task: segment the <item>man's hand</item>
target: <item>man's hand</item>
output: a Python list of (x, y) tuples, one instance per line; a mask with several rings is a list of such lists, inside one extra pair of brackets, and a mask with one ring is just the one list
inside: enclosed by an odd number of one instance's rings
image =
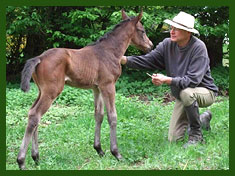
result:
[(121, 60), (121, 64), (124, 65), (126, 64), (127, 60), (126, 56), (122, 56)]
[(152, 81), (154, 85), (159, 86), (165, 83), (166, 84), (170, 85), (172, 80), (172, 78), (170, 77), (168, 77), (162, 74), (153, 74), (152, 77)]

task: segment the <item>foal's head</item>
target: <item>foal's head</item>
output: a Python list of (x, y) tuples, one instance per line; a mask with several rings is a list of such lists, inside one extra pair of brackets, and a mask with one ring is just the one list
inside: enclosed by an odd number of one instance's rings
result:
[[(135, 26), (134, 33), (131, 39), (131, 44), (135, 45), (138, 48), (143, 51), (147, 53), (148, 52), (153, 48), (153, 44), (147, 36), (145, 30), (143, 26), (140, 22), (142, 15), (143, 10), (141, 13), (137, 16), (132, 19), (131, 20), (134, 26)], [(124, 20), (129, 19), (129, 18), (123, 9), (122, 10), (122, 19)]]

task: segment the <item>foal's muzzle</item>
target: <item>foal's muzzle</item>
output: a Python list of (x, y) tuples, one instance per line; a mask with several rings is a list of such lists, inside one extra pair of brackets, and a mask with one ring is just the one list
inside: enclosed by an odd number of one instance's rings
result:
[(154, 47), (153, 43), (149, 40), (148, 48), (147, 46), (145, 50), (146, 53), (150, 52), (153, 48)]

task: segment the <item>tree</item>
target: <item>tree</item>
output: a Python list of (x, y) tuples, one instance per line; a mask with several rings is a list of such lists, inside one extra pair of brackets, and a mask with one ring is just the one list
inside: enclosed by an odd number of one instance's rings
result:
[[(199, 30), (200, 34), (199, 38), (204, 41), (207, 47), (210, 59), (210, 63), (211, 67), (217, 66), (222, 64), (223, 54), (223, 47), (225, 43), (229, 41), (229, 7), (190, 7), (167, 6), (163, 7), (146, 7), (146, 13), (150, 15), (150, 19), (151, 19), (148, 23), (152, 25), (153, 27), (156, 26), (155, 31), (153, 30), (151, 36), (155, 41), (159, 42), (167, 36), (161, 33), (164, 24), (163, 23), (164, 19), (171, 18), (177, 14), (181, 11), (184, 11), (195, 16), (196, 20), (196, 24), (195, 28)], [(151, 27), (147, 28), (150, 29)]]
[[(121, 21), (121, 10), (123, 7), (129, 16), (135, 16), (143, 8), (144, 14), (143, 12), (142, 22), (145, 27), (147, 34), (152, 41), (156, 45), (170, 34), (165, 32), (168, 27), (162, 22), (166, 19), (170, 19), (181, 11), (187, 12), (193, 15), (197, 18), (196, 28), (200, 31), (200, 38), (206, 43), (211, 61), (211, 66), (222, 64), (224, 39), (228, 39), (229, 35), (228, 31), (229, 27), (229, 11), (228, 7), (191, 7), (169, 6), (147, 6), (141, 7), (135, 6), (127, 6), (121, 7), (117, 6), (79, 7), (31, 7), (14, 7), (10, 6), (6, 8), (7, 26), (6, 25), (7, 48), (7, 75), (15, 75), (19, 74), (26, 60), (40, 54), (45, 50), (53, 47), (80, 48), (85, 46), (90, 43), (95, 41), (100, 37), (110, 30)], [(142, 54), (142, 52), (130, 46), (127, 51), (126, 55), (137, 55)]]
[(222, 64), (223, 54), (223, 47), (225, 43), (225, 41), (227, 41), (229, 37), (229, 8), (227, 7), (211, 8), (213, 7), (205, 7), (196, 14), (199, 20), (200, 24), (198, 27), (201, 33), (201, 37), (200, 37), (205, 43), (208, 49), (208, 53), (210, 58), (210, 65), (213, 67), (219, 64), (221, 65)]

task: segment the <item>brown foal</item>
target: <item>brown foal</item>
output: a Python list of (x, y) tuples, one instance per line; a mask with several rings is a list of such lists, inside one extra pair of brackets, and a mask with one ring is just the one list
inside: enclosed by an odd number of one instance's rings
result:
[(22, 73), (21, 89), (26, 92), (30, 90), (30, 80), (32, 76), (38, 88), (39, 92), (38, 96), (28, 113), (28, 123), (26, 129), (17, 159), (18, 164), (20, 169), (25, 169), (25, 159), (28, 146), (31, 139), (32, 139), (32, 157), (36, 164), (39, 162), (38, 139), (38, 125), (42, 116), (49, 108), (58, 95), (62, 92), (65, 84), (80, 88), (89, 89), (93, 89), (94, 95), (95, 115), (95, 132), (94, 147), (99, 155), (103, 157), (104, 153), (101, 148), (100, 135), (101, 124), (103, 120), (104, 112), (104, 105), (106, 106), (109, 125), (110, 125), (110, 146), (111, 152), (118, 160), (122, 158), (118, 150), (116, 135), (117, 115), (115, 105), (115, 84), (121, 73), (121, 68), (120, 61), (130, 43), (134, 45), (145, 52), (151, 51), (153, 44), (148, 38), (142, 25), (140, 22), (142, 16), (142, 12), (137, 16), (130, 19), (122, 9), (122, 15), (123, 21), (116, 25), (112, 31), (106, 34), (96, 42), (81, 49), (52, 48), (46, 51), (40, 55), (27, 61), (23, 70)]

